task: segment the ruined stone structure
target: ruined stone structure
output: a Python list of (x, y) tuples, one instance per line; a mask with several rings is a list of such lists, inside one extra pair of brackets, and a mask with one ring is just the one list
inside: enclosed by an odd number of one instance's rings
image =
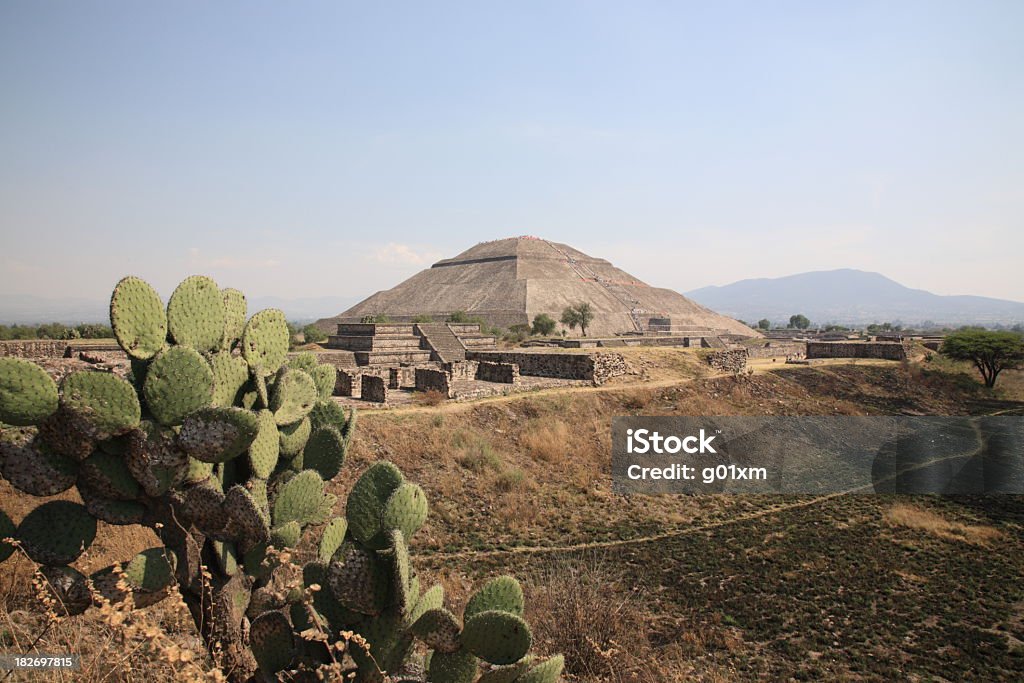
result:
[(714, 369), (720, 371), (737, 373), (742, 372), (746, 369), (748, 357), (746, 349), (732, 349), (734, 350), (715, 351), (707, 354), (704, 361)]
[(805, 357), (808, 345), (804, 342), (780, 341), (767, 341), (762, 344), (746, 346), (747, 358), (778, 358), (782, 357), (799, 359)]
[(415, 373), (415, 387), (417, 391), (438, 391), (448, 398), (453, 398), (450, 374), (443, 370), (436, 370), (428, 368), (416, 368)]
[(602, 384), (612, 377), (625, 374), (628, 370), (625, 360), (621, 355), (613, 353), (585, 354), (528, 352), (471, 352), (466, 353), (471, 359), (483, 362), (514, 364), (518, 367), (520, 375), (576, 380), (587, 380), (596, 385)]
[[(759, 333), (732, 319), (718, 314), (673, 291), (649, 286), (603, 259), (594, 258), (569, 246), (533, 237), (518, 237), (479, 244), (453, 258), (440, 261), (389, 290), (380, 292), (333, 318), (320, 320), (317, 324), (330, 333), (340, 323), (357, 323), (366, 316), (386, 316), (393, 321), (410, 322), (417, 315), (429, 315), (440, 321), (457, 310), (480, 317), (495, 326), (529, 325), (537, 314), (546, 313), (557, 321), (567, 306), (581, 302), (589, 302), (595, 314), (587, 335), (611, 337), (620, 334), (641, 334), (649, 330), (651, 320), (669, 321), (668, 328), (701, 333), (691, 336), (709, 336), (729, 333), (752, 338)], [(567, 333), (572, 337), (581, 334), (578, 329)]]
[(807, 342), (807, 359), (840, 358), (863, 358), (870, 359), (903, 360), (908, 357), (908, 352), (905, 344), (898, 342)]
[(388, 400), (388, 385), (384, 378), (376, 375), (364, 374), (361, 378), (361, 399), (368, 401), (387, 404)]

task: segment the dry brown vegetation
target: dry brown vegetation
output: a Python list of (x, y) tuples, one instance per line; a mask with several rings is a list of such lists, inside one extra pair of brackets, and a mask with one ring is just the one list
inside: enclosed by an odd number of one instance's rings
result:
[(892, 506), (885, 513), (886, 521), (893, 524), (923, 531), (943, 539), (960, 541), (982, 546), (988, 546), (1004, 537), (1003, 532), (989, 525), (971, 525), (951, 520), (933, 511), (908, 503), (901, 503)]

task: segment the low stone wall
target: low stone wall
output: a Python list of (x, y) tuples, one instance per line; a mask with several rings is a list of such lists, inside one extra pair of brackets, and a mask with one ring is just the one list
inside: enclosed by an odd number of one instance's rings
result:
[(902, 343), (896, 342), (807, 342), (807, 359), (836, 358), (856, 358), (894, 360), (904, 360), (908, 356), (906, 347)]
[(747, 349), (733, 349), (735, 350), (717, 351), (709, 353), (705, 356), (705, 362), (716, 370), (724, 372), (742, 372), (747, 368)]
[(415, 388), (415, 367), (402, 367), (392, 367), (388, 369), (389, 374), (388, 389)]
[(442, 370), (437, 370), (426, 368), (415, 368), (415, 388), (419, 391), (426, 391), (433, 390), (438, 391), (448, 398), (452, 397), (451, 379), (449, 374)]
[(361, 378), (361, 398), (366, 401), (381, 403), (388, 403), (388, 384), (384, 378), (376, 375), (364, 374)]
[(746, 347), (748, 358), (776, 358), (780, 357), (795, 358), (802, 358), (806, 355), (807, 347), (806, 343), (800, 342), (766, 342), (761, 345)]
[(64, 356), (70, 341), (64, 340), (11, 340), (7, 341), (0, 341), (0, 357), (41, 358), (59, 358)]
[(621, 355), (611, 353), (603, 354), (538, 353), (518, 352), (467, 351), (467, 358), (483, 362), (518, 364), (520, 375), (579, 380), (588, 380), (597, 385), (614, 376), (627, 373), (627, 367), (624, 359)]
[(452, 380), (471, 380), (476, 378), (479, 362), (468, 360), (466, 361), (457, 361), (441, 365), (445, 371), (449, 373)]
[(476, 379), (490, 382), (512, 384), (517, 384), (519, 381), (519, 366), (513, 363), (496, 363), (485, 361), (477, 363)]
[(334, 395), (347, 396), (357, 398), (361, 398), (362, 384), (362, 377), (363, 373), (357, 370), (347, 370), (338, 368)]

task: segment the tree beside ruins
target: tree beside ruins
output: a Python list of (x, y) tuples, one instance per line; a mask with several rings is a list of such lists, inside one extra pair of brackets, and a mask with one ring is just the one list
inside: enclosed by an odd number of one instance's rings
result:
[(587, 337), (586, 330), (594, 318), (594, 313), (590, 304), (586, 302), (580, 302), (564, 309), (560, 321), (571, 329), (575, 329), (579, 325), (583, 337)]

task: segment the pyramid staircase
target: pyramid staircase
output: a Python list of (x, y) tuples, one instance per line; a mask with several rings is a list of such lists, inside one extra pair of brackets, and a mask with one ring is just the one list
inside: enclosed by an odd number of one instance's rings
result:
[(447, 323), (417, 323), (414, 330), (425, 343), (421, 345), (431, 350), (435, 356), (431, 359), (447, 363), (466, 360), (466, 348)]

